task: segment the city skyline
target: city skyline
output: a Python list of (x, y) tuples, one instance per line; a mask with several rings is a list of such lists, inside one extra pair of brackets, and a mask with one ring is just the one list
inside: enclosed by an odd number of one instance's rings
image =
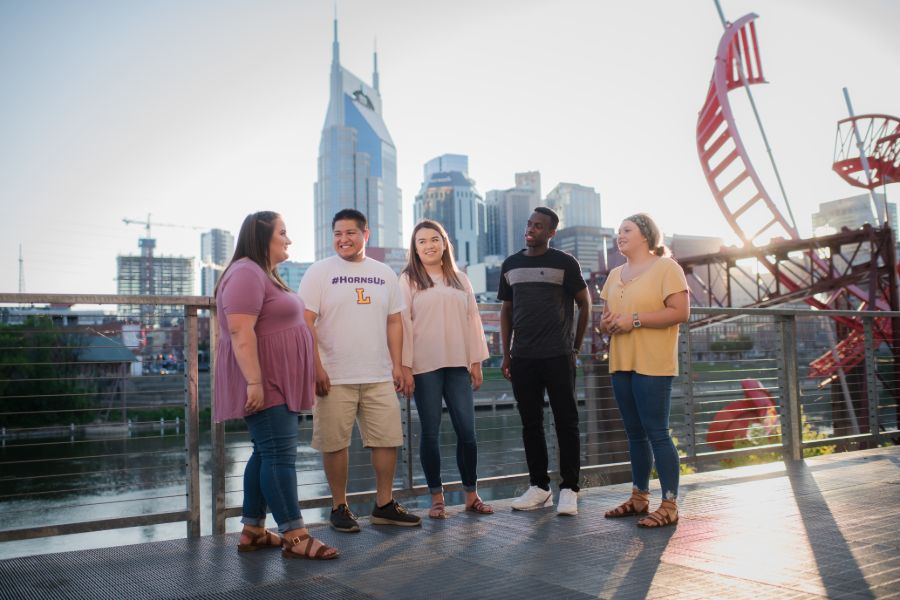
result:
[[(199, 0), (187, 4), (97, 1), (6, 4), (0, 7), (0, 74), (8, 92), (0, 100), (0, 198), (0, 291), (17, 291), (19, 242), (23, 247), (28, 292), (113, 293), (117, 254), (135, 254), (141, 231), (120, 221), (149, 213), (163, 222), (236, 231), (246, 213), (269, 208), (283, 213), (293, 242), (291, 261), (313, 259), (313, 187), (322, 116), (326, 109), (334, 4), (327, 2), (228, 4)], [(462, 2), (451, 11), (434, 2), (391, 2), (375, 7), (359, 0), (339, 3), (342, 61), (351, 72), (368, 73), (376, 35), (382, 87), (389, 98), (384, 114), (397, 148), (397, 184), (403, 191), (404, 243), (412, 224), (412, 204), (425, 161), (450, 152), (469, 155), (478, 190), (508, 189), (515, 173), (539, 170), (546, 183), (571, 182), (592, 187), (600, 194), (605, 228), (637, 210), (651, 211), (668, 233), (719, 235), (735, 242), (704, 181), (696, 155), (694, 127), (708, 84), (721, 29), (714, 3), (643, 3), (640, 9), (606, 3)], [(900, 113), (900, 84), (884, 74), (900, 57), (892, 25), (900, 20), (900, 3), (884, 1), (772, 3), (722, 0), (723, 11), (730, 20), (755, 11), (766, 84), (753, 91), (802, 234), (811, 234), (810, 217), (819, 203), (858, 194), (830, 170), (836, 121), (847, 116), (840, 87), (848, 86), (857, 113)], [(200, 234), (187, 229), (153, 230), (159, 254), (200, 256)], [(737, 118), (752, 158), (773, 197), (779, 198), (748, 108), (739, 104)], [(431, 27), (438, 15), (447, 34), (442, 40)], [(888, 202), (897, 200), (888, 185)]]

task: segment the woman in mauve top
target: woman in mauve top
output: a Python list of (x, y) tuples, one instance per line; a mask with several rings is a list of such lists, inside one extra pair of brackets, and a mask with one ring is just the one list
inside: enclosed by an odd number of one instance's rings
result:
[[(642, 527), (660, 527), (676, 523), (678, 519), (677, 499), (680, 467), (678, 454), (669, 431), (669, 418), (672, 382), (678, 371), (677, 356), (678, 325), (689, 319), (688, 286), (682, 269), (673, 259), (664, 255), (659, 228), (647, 214), (639, 213), (625, 219), (619, 228), (617, 242), (619, 252), (627, 259), (625, 264), (611, 271), (600, 294), (605, 303), (600, 330), (611, 335), (609, 366), (613, 390), (628, 438), (633, 484), (632, 496), (626, 502), (604, 514), (608, 519), (636, 515), (647, 515), (636, 523)], [(649, 514), (649, 479), (654, 461), (659, 476), (663, 499), (658, 509)]]
[[(216, 358), (214, 413), (216, 422), (242, 418), (247, 425), (254, 449), (245, 467), (243, 485), (242, 531), (238, 546), (240, 553), (267, 548), (282, 548), (282, 555), (287, 558), (333, 559), (339, 552), (308, 535), (299, 509), (295, 466), (298, 440), (298, 413), (313, 406), (315, 378), (312, 337), (304, 319), (305, 304), (287, 286), (277, 273), (276, 266), (288, 258), (287, 248), (291, 244), (283, 220), (276, 212), (264, 211), (248, 215), (242, 225), (233, 257), (218, 283), (215, 292), (219, 330)], [(278, 524), (279, 534), (265, 529), (267, 507)]]
[(437, 519), (447, 518), (441, 478), (439, 439), (442, 414), (442, 397), (446, 404), (457, 438), (456, 459), (466, 496), (465, 509), (480, 514), (492, 514), (492, 507), (484, 503), (476, 491), (477, 448), (475, 434), (473, 391), (479, 388), (483, 380), (481, 362), (489, 356), (479, 312), (471, 285), (465, 274), (457, 270), (451, 245), (443, 227), (435, 221), (425, 220), (414, 227), (407, 264), (400, 278), (400, 285), (407, 307), (402, 313), (404, 332), (402, 363), (405, 379), (414, 381), (414, 395), (421, 427), (420, 459), (432, 499), (429, 517)]

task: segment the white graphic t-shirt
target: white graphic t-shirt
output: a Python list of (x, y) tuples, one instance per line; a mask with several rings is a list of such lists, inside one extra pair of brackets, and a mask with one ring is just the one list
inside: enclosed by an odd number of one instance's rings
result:
[(392, 381), (392, 366), (387, 341), (387, 317), (405, 309), (396, 274), (384, 263), (368, 258), (360, 262), (349, 262), (335, 255), (312, 264), (301, 281), (299, 294), (308, 310), (317, 313), (316, 328), (320, 358), (332, 384), (353, 384)]

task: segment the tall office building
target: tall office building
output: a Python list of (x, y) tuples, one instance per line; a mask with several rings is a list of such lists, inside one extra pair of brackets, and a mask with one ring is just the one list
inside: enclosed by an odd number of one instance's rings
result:
[(579, 263), (583, 274), (586, 278), (593, 272), (599, 271), (601, 264), (608, 260), (607, 251), (609, 240), (615, 238), (612, 230), (598, 227), (578, 226), (571, 226), (564, 228), (560, 228), (550, 242), (551, 246), (568, 253), (575, 257)]
[(234, 238), (230, 232), (219, 229), (213, 229), (208, 232), (201, 234), (201, 295), (212, 296), (219, 278), (228, 264), (234, 252)]
[(486, 208), (487, 224), (486, 231), (487, 247), (484, 254), (503, 257), (524, 248), (524, 232), (527, 221), (534, 208), (541, 205), (541, 190), (540, 173), (536, 171), (515, 174), (516, 187), (505, 190), (491, 190), (486, 193)]
[(301, 281), (307, 270), (313, 264), (309, 262), (302, 262), (286, 261), (281, 263), (277, 266), (277, 270), (280, 276), (291, 290), (297, 292)]
[[(139, 243), (141, 255), (121, 255), (117, 257), (117, 291), (118, 295), (177, 296), (189, 296), (194, 294), (194, 257), (154, 256), (156, 240), (152, 238), (140, 238)], [(124, 317), (138, 319), (145, 324), (155, 324), (164, 319), (183, 317), (183, 308), (178, 306), (128, 305), (119, 305), (119, 314)]]
[[(869, 193), (855, 196), (819, 203), (819, 211), (812, 215), (812, 223), (814, 235), (825, 235), (840, 232), (843, 227), (853, 230), (858, 228), (867, 223), (878, 226), (871, 200)], [(897, 205), (889, 202), (888, 207), (890, 225), (896, 235), (897, 229)], [(877, 201), (883, 205), (884, 195), (876, 193)]]
[(318, 162), (318, 179), (314, 187), (315, 255), (317, 260), (331, 255), (331, 220), (337, 211), (344, 208), (354, 208), (366, 214), (370, 230), (369, 245), (381, 247), (402, 247), (402, 221), (401, 192), (397, 184), (396, 148), (382, 117), (382, 100), (379, 88), (379, 77), (376, 52), (371, 86), (340, 65), (337, 20), (335, 20), (330, 81), (330, 96), (327, 114), (321, 137)]
[(425, 219), (436, 220), (443, 225), (454, 248), (457, 262), (464, 266), (479, 262), (485, 254), (486, 240), (486, 217), (484, 200), (475, 188), (475, 181), (468, 176), (468, 158), (463, 155), (448, 155), (437, 157), (427, 162), (424, 167), (424, 179), (414, 205), (414, 218), (416, 222)]
[(549, 192), (546, 198), (548, 206), (557, 212), (560, 217), (560, 223), (558, 227), (562, 229), (575, 226), (601, 228), (601, 215), (600, 194), (596, 192), (594, 188), (572, 183), (560, 183)]

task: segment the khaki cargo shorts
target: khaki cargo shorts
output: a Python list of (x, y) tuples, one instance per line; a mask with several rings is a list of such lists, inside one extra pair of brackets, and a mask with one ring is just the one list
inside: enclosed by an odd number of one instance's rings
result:
[(322, 452), (335, 452), (350, 446), (354, 421), (358, 421), (361, 436), (364, 447), (398, 447), (403, 444), (403, 440), (399, 400), (392, 381), (363, 384), (337, 384), (332, 386), (328, 395), (323, 397), (317, 397), (313, 410), (313, 426), (312, 447)]

